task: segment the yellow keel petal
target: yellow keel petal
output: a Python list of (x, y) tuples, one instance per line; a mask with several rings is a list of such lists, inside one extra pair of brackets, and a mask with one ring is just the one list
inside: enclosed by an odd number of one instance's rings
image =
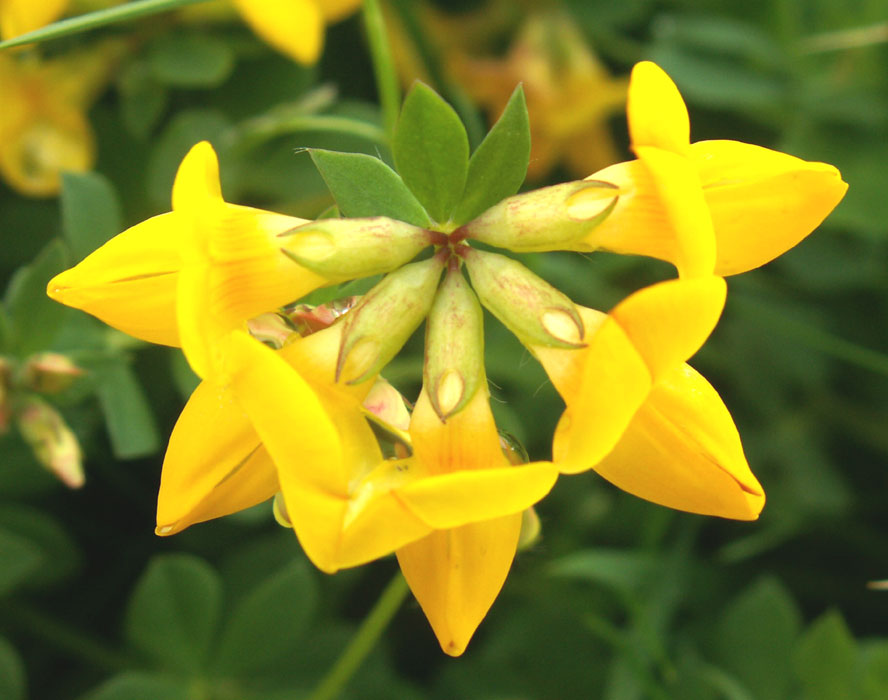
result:
[(320, 54), (323, 42), (324, 18), (317, 0), (234, 0), (235, 6), (256, 34), (273, 47), (300, 63), (309, 64), (316, 62)]

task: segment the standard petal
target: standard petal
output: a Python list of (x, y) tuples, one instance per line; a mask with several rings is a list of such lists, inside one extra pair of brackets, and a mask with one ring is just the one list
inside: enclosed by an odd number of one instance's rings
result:
[(215, 384), (203, 381), (188, 400), (173, 430), (165, 456), (158, 499), (157, 535), (173, 535), (193, 524), (239, 511), (270, 499), (279, 489), (276, 470), (257, 434), (229, 390)]
[(52, 22), (63, 14), (68, 4), (68, 0), (41, 0), (37, 2), (30, 0), (3, 0), (0, 4), (0, 39), (5, 40), (38, 29)]
[(319, 57), (323, 42), (324, 18), (317, 0), (234, 0), (235, 6), (256, 34), (273, 47), (297, 61), (304, 64), (313, 64)]
[(192, 210), (205, 206), (207, 201), (218, 201), (222, 199), (218, 158), (211, 144), (206, 141), (201, 141), (191, 148), (182, 161), (177, 171), (172, 192), (172, 210)]
[(461, 655), (504, 584), (516, 550), (523, 516), (519, 513), (502, 518), (466, 525), (455, 529), (435, 531), (426, 537), (397, 550), (398, 560), (405, 578), (434, 630), (443, 651), (452, 656)]
[(180, 219), (173, 212), (151, 218), (117, 235), (74, 267), (54, 277), (48, 284), (47, 293), (54, 300), (90, 313), (115, 328), (146, 341), (174, 346), (180, 344), (176, 321), (175, 300), (179, 266), (178, 242), (182, 232)]
[(709, 207), (717, 239), (717, 255), (716, 274), (723, 275), (737, 274), (763, 265), (796, 245), (816, 228), (842, 199), (847, 189), (838, 170), (828, 164), (809, 162), (772, 150), (734, 141), (703, 141), (691, 146), (691, 156), (699, 171), (705, 199)]
[(689, 116), (684, 102), (676, 86), (669, 76), (657, 65), (648, 61), (637, 63), (631, 72), (627, 106), (627, 112), (631, 142), (634, 148), (643, 147), (653, 147), (679, 154), (686, 152), (689, 146), (690, 134)]
[(647, 364), (655, 381), (664, 373), (686, 361), (701, 347), (716, 325), (724, 306), (727, 289), (724, 280), (719, 277), (712, 276), (688, 280), (672, 280), (653, 285), (634, 293), (614, 308), (611, 315), (623, 329), (638, 352)]
[(625, 491), (658, 504), (684, 511), (744, 520), (756, 519), (764, 504), (764, 492), (748, 466), (736, 428), (730, 415), (717, 393), (705, 379), (688, 365), (673, 370), (656, 384), (644, 405), (640, 408), (620, 442), (595, 468), (598, 473)]

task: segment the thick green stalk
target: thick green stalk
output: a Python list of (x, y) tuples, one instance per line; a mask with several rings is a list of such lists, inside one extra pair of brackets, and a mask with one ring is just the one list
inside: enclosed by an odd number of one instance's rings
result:
[(399, 114), (401, 98), (399, 79), (394, 64), (384, 20), (378, 0), (363, 0), (363, 14), (383, 117), (385, 130), (390, 139), (393, 135)]
[(403, 576), (398, 572), (385, 589), (353, 638), (327, 674), (316, 687), (307, 700), (333, 700), (342, 692), (349, 681), (372, 650), (405, 599), (409, 589)]
[(0, 50), (28, 44), (37, 43), (68, 36), (104, 26), (177, 9), (185, 6), (208, 1), (206, 0), (138, 0), (121, 5), (65, 19), (0, 43)]

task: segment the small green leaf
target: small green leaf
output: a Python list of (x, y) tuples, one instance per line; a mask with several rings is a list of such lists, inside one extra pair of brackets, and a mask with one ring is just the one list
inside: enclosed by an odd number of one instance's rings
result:
[(57, 333), (66, 310), (64, 306), (50, 299), (46, 293), (47, 284), (52, 277), (65, 269), (67, 256), (62, 242), (56, 238), (46, 246), (32, 263), (17, 270), (10, 283), (4, 300), (9, 317), (11, 329), (14, 339), (11, 346), (22, 356), (41, 350), (48, 349)]
[(133, 61), (122, 70), (118, 82), (120, 116), (127, 131), (140, 140), (145, 139), (154, 130), (169, 104), (169, 90), (154, 77), (152, 69), (145, 60)]
[(650, 553), (627, 550), (597, 548), (579, 551), (562, 557), (552, 562), (549, 568), (549, 573), (554, 576), (577, 579), (598, 583), (618, 591), (635, 591), (649, 581), (657, 579), (664, 566), (663, 558)]
[(26, 686), (26, 678), (23, 664), (19, 655), (11, 644), (4, 638), (0, 637), (0, 698), (7, 700), (24, 700), (26, 696), (25, 692)]
[(27, 579), (36, 572), (44, 561), (43, 553), (37, 544), (22, 536), (4, 529), (0, 529), (0, 595), (6, 594)]
[(129, 602), (126, 621), (126, 636), (135, 646), (171, 670), (191, 672), (198, 670), (204, 665), (217, 626), (222, 600), (221, 582), (215, 570), (203, 560), (189, 555), (173, 554), (156, 556), (138, 582)]
[(153, 412), (137, 378), (124, 359), (92, 363), (88, 368), (94, 373), (97, 395), (104, 414), (113, 450), (116, 457), (123, 459), (135, 458), (156, 453), (160, 446), (160, 438)]
[(101, 174), (88, 172), (84, 173), (65, 172), (62, 176), (61, 202), (63, 233), (72, 251), (75, 260), (80, 261), (115, 235), (120, 232), (122, 217), (120, 203), (113, 185)]
[(463, 194), (468, 171), (469, 147), (465, 128), (455, 111), (433, 89), (417, 81), (404, 102), (393, 140), (393, 154), (396, 166), (405, 183), (425, 207), (435, 221), (444, 222), (449, 220), (451, 213)]
[(215, 87), (226, 80), (234, 67), (234, 54), (228, 43), (221, 39), (207, 35), (187, 34), (162, 35), (148, 49), (148, 60), (153, 75), (160, 83), (182, 87)]
[(124, 672), (103, 683), (82, 699), (87, 700), (191, 700), (195, 697), (189, 686), (189, 682), (183, 679), (153, 673), (137, 672)]
[(805, 691), (804, 696), (807, 700), (828, 700), (854, 696), (852, 689), (857, 658), (856, 642), (839, 612), (831, 611), (826, 613), (811, 624), (799, 642), (794, 654), (794, 667)]
[(317, 599), (316, 582), (307, 565), (301, 562), (289, 566), (269, 578), (251, 592), (235, 609), (221, 637), (217, 662), (220, 673), (242, 674), (269, 667), (279, 661), (292, 657), (306, 641), (302, 637), (314, 611)]
[(473, 154), (469, 163), (465, 191), (452, 217), (455, 223), (459, 225), (469, 221), (500, 201), (517, 193), (525, 178), (530, 156), (531, 143), (530, 126), (523, 88), (519, 85), (514, 91), (502, 114)]
[(376, 216), (385, 216), (423, 227), (429, 226), (431, 222), (424, 208), (393, 169), (377, 158), (365, 154), (343, 153), (319, 149), (309, 149), (312, 159), (344, 216), (354, 218)]
[(26, 584), (30, 588), (50, 585), (65, 579), (78, 567), (80, 560), (79, 549), (67, 530), (49, 514), (41, 509), (11, 503), (0, 508), (0, 529), (7, 534), (23, 538), (41, 554), (41, 566), (28, 576)]

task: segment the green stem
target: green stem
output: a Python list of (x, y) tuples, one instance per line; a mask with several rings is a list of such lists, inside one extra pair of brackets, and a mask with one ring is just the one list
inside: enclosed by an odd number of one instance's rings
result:
[(243, 125), (237, 131), (236, 141), (240, 147), (254, 147), (263, 142), (282, 135), (298, 132), (321, 132), (348, 135), (362, 138), (374, 143), (387, 144), (387, 136), (377, 125), (359, 120), (333, 115), (297, 115), (279, 119), (266, 119), (259, 118)]
[(338, 696), (371, 651), (407, 596), (409, 589), (403, 577), (399, 571), (387, 586), (353, 638), (330, 670), (313, 691), (307, 700), (332, 700)]
[(384, 20), (378, 0), (363, 0), (363, 14), (383, 117), (383, 123), (389, 139), (393, 136), (399, 113), (401, 99), (399, 79), (394, 64)]
[(11, 605), (4, 606), (0, 618), (14, 624), (30, 635), (97, 667), (110, 671), (118, 671), (132, 666), (132, 660), (115, 650), (71, 627), (20, 601), (17, 601)]
[(0, 50), (28, 44), (41, 42), (87, 31), (96, 28), (177, 9), (181, 7), (208, 1), (206, 0), (137, 0), (122, 5), (69, 18), (18, 36), (0, 43)]

